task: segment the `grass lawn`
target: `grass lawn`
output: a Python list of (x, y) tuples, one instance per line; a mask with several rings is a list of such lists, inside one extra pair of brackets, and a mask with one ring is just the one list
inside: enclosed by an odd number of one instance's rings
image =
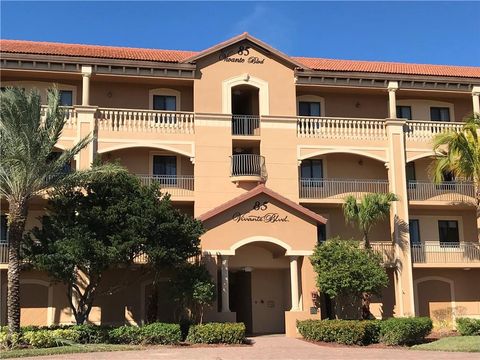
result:
[(79, 344), (75, 345), (49, 348), (33, 349), (19, 349), (6, 351), (4, 350), (0, 351), (0, 359), (14, 358), (34, 356), (50, 355), (63, 354), (76, 353), (95, 352), (116, 351), (135, 350), (144, 349), (144, 347), (137, 345), (124, 345), (102, 344)]
[(452, 337), (446, 337), (433, 342), (424, 344), (418, 345), (413, 346), (412, 349), (417, 350), (452, 351), (457, 352), (480, 352), (480, 336), (456, 336)]

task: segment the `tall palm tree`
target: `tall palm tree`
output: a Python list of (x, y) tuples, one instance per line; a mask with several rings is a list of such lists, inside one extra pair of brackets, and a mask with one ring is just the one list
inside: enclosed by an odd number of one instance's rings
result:
[(468, 180), (473, 182), (475, 191), (477, 223), (480, 216), (480, 145), (479, 141), (480, 123), (480, 114), (474, 114), (465, 119), (465, 123), (459, 131), (452, 130), (438, 134), (434, 139), (433, 149), (435, 153), (435, 159), (433, 163), (433, 178), (435, 182), (439, 183), (443, 181), (443, 174), (447, 172), (451, 172), (455, 179)]
[(356, 224), (363, 235), (363, 241), (365, 248), (370, 248), (369, 233), (373, 226), (389, 216), (391, 202), (399, 200), (394, 193), (371, 193), (363, 196), (359, 203), (353, 195), (348, 196), (345, 200), (343, 206), (343, 210), (346, 221), (352, 223)]
[(28, 92), (18, 88), (6, 88), (0, 95), (0, 196), (8, 202), (9, 252), (7, 309), (8, 307), (8, 327), (10, 336), (20, 331), (20, 295), (19, 291), (20, 261), (20, 250), (28, 212), (29, 201), (32, 197), (53, 187), (58, 186), (69, 179), (75, 181), (88, 178), (95, 174), (112, 171), (114, 166), (87, 171), (67, 173), (63, 170), (82, 149), (86, 147), (92, 139), (90, 135), (82, 139), (70, 149), (65, 150), (57, 157), (51, 156), (60, 137), (66, 121), (64, 112), (59, 102), (59, 92), (54, 88), (48, 92), (48, 106), (45, 116), (41, 116), (41, 99), (39, 93), (33, 90)]

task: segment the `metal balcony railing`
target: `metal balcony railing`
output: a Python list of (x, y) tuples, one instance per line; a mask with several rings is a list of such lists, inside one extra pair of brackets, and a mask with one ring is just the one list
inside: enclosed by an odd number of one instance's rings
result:
[(334, 179), (312, 178), (300, 178), (300, 198), (305, 199), (323, 199), (327, 198), (334, 199), (342, 199), (349, 195), (352, 195), (358, 198), (362, 197), (365, 193), (387, 193), (389, 186), (388, 180), (362, 179)]
[(238, 154), (231, 156), (231, 176), (234, 177), (243, 177), (241, 176), (257, 177), (264, 181), (267, 177), (267, 173), (265, 163), (265, 159), (263, 156), (254, 154)]
[(194, 188), (194, 175), (151, 175), (137, 174), (143, 185), (149, 185), (153, 183), (158, 183), (162, 192), (168, 193), (174, 197), (189, 197), (193, 196)]
[(434, 201), (465, 202), (472, 202), (475, 198), (475, 188), (473, 182), (456, 182), (458, 181), (437, 183), (424, 181), (408, 181), (408, 196), (410, 201), (423, 201), (427, 200)]
[(0, 264), (7, 264), (8, 262), (8, 245), (9, 244), (1, 242), (3, 243), (0, 243)]
[(480, 244), (475, 242), (442, 243), (436, 242), (428, 242), (424, 243), (411, 245), (412, 259), (413, 263), (434, 264), (469, 263), (480, 263)]
[(232, 135), (247, 136), (256, 136), (260, 135), (260, 117), (256, 115), (232, 115)]
[(391, 265), (395, 264), (395, 252), (393, 243), (391, 241), (387, 242), (370, 242), (370, 245), (373, 251), (381, 255), (382, 256), (383, 262), (386, 265)]

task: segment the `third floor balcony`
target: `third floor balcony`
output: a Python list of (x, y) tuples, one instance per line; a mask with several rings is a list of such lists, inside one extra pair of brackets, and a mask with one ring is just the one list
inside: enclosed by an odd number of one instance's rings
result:
[(255, 154), (236, 154), (231, 156), (231, 180), (234, 182), (243, 181), (264, 182), (267, 178), (267, 173), (264, 156), (259, 155)]
[(435, 183), (431, 181), (416, 181), (409, 181), (407, 187), (408, 195), (410, 203), (422, 202), (443, 203), (451, 205), (452, 204), (473, 204), (475, 201), (475, 187), (472, 182), (450, 181), (446, 181), (439, 183)]

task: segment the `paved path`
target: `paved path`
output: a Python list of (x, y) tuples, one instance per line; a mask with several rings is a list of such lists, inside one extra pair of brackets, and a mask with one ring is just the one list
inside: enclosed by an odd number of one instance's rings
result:
[(364, 348), (360, 347), (336, 347), (315, 345), (304, 341), (280, 336), (262, 336), (251, 338), (255, 342), (253, 346), (197, 347), (156, 347), (151, 349), (138, 351), (76, 354), (29, 358), (38, 360), (47, 358), (56, 359), (63, 359), (128, 360), (166, 359), (219, 360), (291, 360), (298, 359), (343, 360), (366, 359), (411, 360), (415, 359), (430, 360), (467, 360), (480, 358), (479, 353), (460, 353), (420, 351), (397, 349)]

